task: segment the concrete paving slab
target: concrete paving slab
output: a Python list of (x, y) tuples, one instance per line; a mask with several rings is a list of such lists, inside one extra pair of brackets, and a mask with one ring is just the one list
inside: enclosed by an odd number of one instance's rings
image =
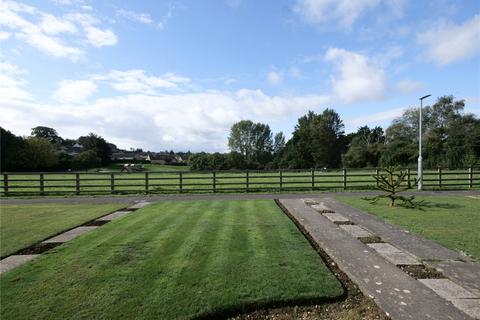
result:
[(332, 198), (317, 198), (311, 197), (315, 200), (322, 201), (336, 212), (340, 213), (356, 224), (365, 227), (383, 240), (406, 252), (418, 257), (423, 260), (454, 260), (465, 259), (466, 257), (461, 255), (457, 252), (446, 248), (432, 241), (423, 238), (393, 225), (385, 223), (383, 220), (373, 215), (368, 214), (340, 202)]
[(1, 260), (0, 263), (0, 274), (1, 274), (19, 266), (29, 261), (30, 261), (39, 256), (38, 254), (33, 254), (31, 255), (13, 255)]
[(320, 202), (320, 203), (312, 205), (311, 206), (313, 209), (321, 213), (334, 213), (335, 211), (325, 205), (324, 203)]
[(398, 252), (394, 253), (384, 253), (379, 255), (381, 255), (386, 259), (392, 263), (396, 265), (421, 265), (422, 263), (415, 257), (407, 253), (401, 252)]
[(396, 265), (420, 265), (422, 264), (419, 259), (407, 253), (403, 252), (390, 244), (386, 243), (374, 243), (370, 244), (367, 244), (367, 246), (373, 249), (386, 259), (392, 263)]
[(308, 205), (317, 205), (318, 203), (318, 202), (312, 199), (302, 199), (305, 204)]
[(475, 319), (480, 319), (480, 299), (456, 299), (452, 300), (452, 302), (455, 306), (469, 315)]
[(132, 213), (129, 211), (117, 211), (115, 212), (105, 216), (98, 219), (96, 220), (99, 221), (111, 221), (119, 218), (129, 214)]
[(472, 319), (467, 315), (458, 309), (450, 302), (444, 299), (426, 287), (420, 282), (412, 278), (398, 268), (387, 261), (376, 252), (340, 229), (335, 224), (306, 205), (300, 200), (279, 200), (290, 213), (296, 222), (300, 224), (309, 235), (334, 261), (339, 267), (353, 282), (357, 284), (363, 293), (374, 298), (376, 303), (394, 320), (401, 319), (429, 319), (442, 320), (447, 319), (451, 320)]
[(480, 297), (480, 263), (474, 262), (451, 261), (447, 261), (433, 262), (425, 261), (424, 263), (429, 266), (434, 268), (441, 272), (447, 277), (451, 279), (460, 285)]
[(140, 209), (150, 204), (151, 204), (151, 202), (147, 202), (141, 201), (143, 202), (139, 202), (127, 208), (130, 209)]
[(336, 213), (324, 213), (323, 215), (328, 219), (333, 222), (348, 222), (349, 220), (347, 218), (340, 214)]
[(78, 227), (46, 240), (42, 242), (44, 243), (61, 242), (66, 242), (71, 240), (85, 233), (93, 230), (99, 227), (97, 226), (81, 226), (83, 227)]
[(369, 237), (373, 236), (372, 233), (371, 233), (360, 227), (356, 225), (340, 225), (339, 227), (351, 235), (356, 238), (365, 237)]
[(480, 298), (452, 281), (448, 279), (420, 279), (417, 281), (420, 281), (439, 295), (450, 301), (453, 299), (465, 299)]
[(401, 250), (395, 247), (388, 243), (370, 243), (372, 244), (367, 244), (367, 246), (373, 249), (379, 253), (397, 253), (402, 252)]

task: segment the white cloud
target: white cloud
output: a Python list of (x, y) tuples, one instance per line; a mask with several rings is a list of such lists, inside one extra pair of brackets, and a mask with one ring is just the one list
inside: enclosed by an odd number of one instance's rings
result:
[(401, 116), (406, 108), (397, 108), (368, 115), (366, 116), (362, 116), (350, 118), (345, 120), (346, 126), (353, 127), (357, 127), (366, 125), (371, 124), (376, 124), (378, 125), (387, 121), (390, 121), (396, 118)]
[[(41, 11), (34, 7), (11, 1), (2, 1), (0, 4), (0, 26), (11, 29), (16, 39), (22, 40), (31, 46), (39, 50), (48, 55), (58, 58), (68, 58), (75, 61), (85, 54), (83, 50), (77, 46), (81, 42), (97, 47), (113, 45), (118, 42), (118, 38), (111, 29), (98, 27), (101, 21), (90, 14), (86, 13), (70, 13), (64, 17), (60, 17)], [(3, 38), (9, 38), (8, 33), (3, 32)], [(60, 38), (66, 33), (70, 34), (68, 38)], [(81, 25), (82, 33), (78, 30), (76, 24)]]
[(472, 18), (459, 25), (449, 22), (443, 22), (438, 24), (429, 30), (418, 34), (417, 39), (420, 44), (426, 46), (428, 57), (441, 65), (445, 65), (451, 63), (470, 57), (480, 52), (480, 15), (477, 14)]
[(7, 1), (0, 3), (0, 25), (14, 30), (16, 38), (25, 40), (30, 45), (49, 55), (58, 58), (68, 57), (73, 60), (78, 59), (83, 53), (83, 51), (77, 48), (65, 44), (61, 39), (47, 35), (41, 27), (28, 21), (18, 14), (20, 12), (32, 15), (42, 15), (36, 8), (17, 3)]
[(411, 80), (404, 80), (397, 82), (396, 86), (399, 91), (406, 94), (416, 92), (424, 88), (424, 84), (420, 82)]
[(99, 28), (92, 26), (88, 26), (84, 27), (86, 33), (87, 42), (95, 47), (110, 46), (115, 45), (118, 40), (117, 36), (114, 34), (112, 30), (108, 29), (103, 30)]
[(118, 42), (118, 38), (115, 34), (111, 29), (101, 29), (96, 26), (101, 22), (92, 15), (88, 13), (75, 13), (67, 16), (69, 20), (79, 23), (82, 27), (85, 33), (85, 42), (95, 47), (110, 46), (114, 45)]
[(324, 25), (332, 23), (346, 29), (350, 29), (353, 25), (365, 11), (379, 5), (380, 0), (301, 0), (297, 0), (293, 10), (297, 14), (304, 18), (307, 23), (313, 24)]
[(1, 57), (3, 59), (0, 63), (0, 96), (3, 100), (7, 102), (28, 100), (32, 99), (32, 95), (23, 88), (27, 82), (20, 77), (27, 72), (19, 68), (15, 65)]
[(11, 33), (0, 30), (0, 41), (4, 41), (10, 38), (11, 34)]
[(181, 84), (186, 84), (190, 82), (190, 79), (173, 73), (167, 73), (160, 77), (156, 76), (147, 75), (145, 70), (137, 69), (131, 69), (133, 70), (122, 71), (114, 70), (105, 75), (93, 75), (92, 80), (105, 82), (111, 85), (116, 90), (127, 93), (132, 93), (155, 94), (157, 89), (176, 89)]
[(77, 30), (74, 24), (69, 21), (64, 19), (58, 18), (50, 14), (44, 14), (39, 25), (39, 26), (45, 33), (54, 35), (65, 32), (72, 33), (76, 32)]
[(133, 11), (122, 9), (120, 9), (116, 11), (116, 15), (130, 20), (133, 21), (149, 25), (154, 24), (154, 21), (148, 13), (138, 13)]
[(274, 70), (271, 70), (271, 71), (267, 73), (267, 81), (272, 85), (277, 85), (281, 84), (283, 80), (283, 76), (282, 73), (279, 72)]
[[(319, 95), (293, 96), (268, 96), (260, 90), (242, 89), (234, 92), (226, 91), (207, 91), (192, 93), (156, 93), (150, 94), (140, 93), (119, 95), (112, 97), (91, 100), (80, 105), (74, 103), (88, 98), (95, 89), (94, 85), (86, 80), (75, 81), (67, 80), (62, 82), (55, 96), (60, 102), (47, 104), (36, 100), (24, 101), (0, 96), (0, 124), (15, 129), (16, 134), (28, 134), (30, 128), (41, 123), (55, 128), (66, 137), (75, 138), (82, 134), (94, 131), (121, 147), (141, 147), (145, 149), (158, 150), (169, 148), (198, 151), (202, 150), (213, 151), (225, 151), (228, 131), (233, 123), (242, 119), (254, 119), (274, 125), (276, 121), (281, 121), (290, 116), (297, 117), (309, 110), (322, 110), (329, 102), (330, 97)], [(184, 81), (188, 78), (170, 75), (170, 80)], [(105, 77), (98, 77), (89, 81), (107, 81)]]
[(169, 19), (172, 17), (173, 11), (175, 7), (171, 4), (170, 4), (167, 12), (160, 21), (155, 21), (149, 13), (141, 13), (125, 9), (119, 9), (115, 12), (117, 17), (124, 18), (134, 22), (140, 23), (156, 27), (159, 30), (163, 30), (165, 27)]
[(70, 80), (64, 80), (59, 83), (59, 87), (54, 94), (55, 99), (61, 102), (76, 103), (85, 101), (89, 97), (95, 92), (97, 88), (94, 82), (86, 80), (76, 80), (78, 81)]
[(338, 75), (331, 78), (332, 89), (334, 94), (343, 101), (347, 103), (364, 102), (364, 101), (377, 100), (383, 98), (386, 85), (386, 77), (383, 70), (371, 63), (367, 57), (363, 55), (342, 49), (334, 48), (329, 48), (325, 55), (325, 61), (334, 62), (338, 70)]

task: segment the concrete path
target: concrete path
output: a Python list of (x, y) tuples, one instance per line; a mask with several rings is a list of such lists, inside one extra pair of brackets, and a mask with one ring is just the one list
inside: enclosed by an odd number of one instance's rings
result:
[[(358, 234), (358, 229), (354, 232), (345, 231), (345, 224), (336, 224), (300, 199), (281, 199), (281, 203), (290, 213), (293, 218), (311, 237), (359, 287), (366, 295), (373, 297), (378, 305), (393, 319), (434, 319), (438, 320), (449, 319), (470, 319), (477, 316), (475, 304), (476, 294), (469, 292), (475, 299), (470, 298), (464, 299), (465, 292), (452, 292), (447, 289), (452, 295), (447, 298), (435, 292), (432, 287), (413, 278), (396, 266), (395, 260), (385, 258), (379, 251), (390, 253), (386, 246), (379, 248), (374, 248), (361, 242), (357, 237), (365, 234)], [(328, 203), (322, 199), (317, 200), (333, 211), (350, 219), (349, 215), (338, 207), (334, 207), (331, 199)], [(354, 225), (375, 236), (379, 236), (374, 229), (359, 223)], [(412, 264), (419, 264), (420, 260), (416, 255), (404, 252), (410, 256)], [(391, 243), (392, 247), (403, 253), (402, 248)], [(410, 235), (403, 233), (403, 237)], [(442, 284), (433, 282), (437, 286)], [(466, 310), (468, 314), (461, 310)]]
[(425, 239), (393, 225), (385, 223), (383, 220), (373, 215), (364, 213), (350, 206), (339, 202), (332, 198), (322, 198), (318, 200), (333, 210), (343, 215), (356, 224), (366, 228), (376, 235), (382, 238), (382, 240), (389, 243), (405, 252), (417, 257), (425, 264), (441, 271), (444, 275), (478, 295), (480, 295), (480, 264), (471, 258), (455, 251), (444, 247), (432, 241)]
[[(73, 240), (79, 236), (101, 227), (99, 226), (79, 226), (66, 231), (60, 234), (42, 241), (39, 245), (46, 244), (55, 244), (62, 243)], [(0, 274), (1, 274), (28, 262), (41, 255), (39, 254), (15, 254), (0, 260)], [(95, 221), (108, 222), (118, 219), (150, 204), (151, 202), (141, 201), (143, 202), (138, 202), (122, 210), (122, 209), (104, 216), (96, 219)]]
[[(183, 194), (161, 195), (133, 195), (111, 196), (83, 196), (61, 197), (46, 197), (20, 198), (0, 197), (0, 204), (46, 204), (50, 203), (73, 204), (78, 204), (87, 203), (92, 204), (115, 203), (125, 203), (145, 201), (151, 202), (162, 201), (186, 201), (209, 200), (244, 200), (267, 199), (275, 199), (279, 198), (286, 199), (298, 199), (316, 197), (353, 196), (370, 196), (377, 195), (378, 191), (358, 191), (336, 192), (318, 192), (288, 193), (235, 193), (227, 194), (223, 193), (211, 194)], [(408, 192), (402, 193), (406, 195), (445, 195), (468, 196), (480, 196), (480, 191), (434, 191)]]

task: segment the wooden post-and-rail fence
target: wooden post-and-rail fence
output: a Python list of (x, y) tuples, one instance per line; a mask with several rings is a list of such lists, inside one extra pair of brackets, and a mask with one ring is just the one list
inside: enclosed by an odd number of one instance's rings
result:
[[(373, 176), (378, 176), (382, 173), (381, 169), (343, 169), (326, 171), (320, 170), (286, 170), (288, 169), (257, 171), (250, 170), (242, 171), (173, 171), (134, 173), (108, 172), (67, 172), (11, 173), (5, 172), (1, 174), (0, 193), (4, 196), (25, 195), (71, 194), (142, 193), (230, 192), (280, 191), (299, 190), (356, 190), (375, 189), (377, 183)], [(480, 168), (469, 168), (450, 170), (439, 168), (435, 170), (425, 170), (424, 175), (424, 186), (425, 190), (442, 189), (465, 189), (480, 188)], [(406, 168), (405, 184), (410, 188), (414, 188), (414, 180), (417, 174), (415, 169)]]

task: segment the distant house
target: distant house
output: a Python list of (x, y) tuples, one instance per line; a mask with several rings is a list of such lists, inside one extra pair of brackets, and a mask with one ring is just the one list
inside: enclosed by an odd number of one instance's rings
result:
[(131, 161), (135, 160), (135, 154), (132, 152), (120, 152), (116, 153), (112, 153), (111, 158), (114, 161)]
[(149, 162), (153, 164), (184, 164), (185, 160), (181, 156), (173, 155), (166, 153), (139, 152), (137, 151), (124, 151), (112, 153), (111, 158), (112, 161), (127, 162)]
[(137, 161), (148, 161), (149, 155), (146, 153), (137, 153), (134, 155), (134, 159)]
[(74, 156), (80, 153), (84, 150), (84, 146), (78, 143), (73, 144), (75, 145), (64, 147), (64, 151), (69, 155), (72, 156)]
[(167, 154), (157, 154), (155, 155), (151, 154), (149, 155), (148, 156), (147, 161), (150, 161), (150, 163), (155, 164), (167, 164), (176, 163), (176, 160), (174, 156)]

